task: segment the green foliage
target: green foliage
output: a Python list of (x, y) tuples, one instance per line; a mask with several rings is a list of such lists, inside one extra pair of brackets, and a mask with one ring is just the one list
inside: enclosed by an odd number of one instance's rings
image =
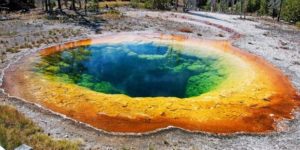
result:
[[(280, 8), (280, 2), (282, 1), (283, 5), (282, 9), (281, 16), (284, 20), (290, 22), (295, 23), (300, 20), (300, 0), (244, 0), (243, 2), (244, 4), (245, 12), (250, 13), (256, 13), (259, 15), (271, 15), (275, 17), (279, 14)], [(217, 6), (216, 4), (217, 10), (215, 11), (226, 12), (230, 9), (234, 12), (238, 14), (240, 14), (241, 10), (241, 2), (243, 1), (237, 1), (230, 7), (229, 8), (226, 2), (226, 1), (220, 0), (222, 1), (217, 1)], [(200, 3), (202, 4), (198, 6), (206, 10), (210, 10), (211, 4), (211, 0), (206, 0), (206, 5), (202, 5), (205, 3)]]
[(296, 23), (298, 21), (300, 21), (300, 0), (284, 0), (282, 14), (282, 18), (286, 21)]
[(210, 11), (211, 7), (210, 0), (207, 0), (207, 1), (204, 6), (204, 4), (199, 6), (201, 7), (199, 8), (202, 8), (207, 11)]
[(11, 107), (7, 106), (0, 105), (0, 145), (4, 147), (4, 148), (8, 150), (12, 150), (22, 144), (26, 144), (30, 146), (34, 149), (53, 150), (75, 150), (79, 149), (79, 144), (77, 143), (71, 142), (64, 140), (54, 140), (52, 139), (48, 136), (43, 133), (42, 132), (41, 128), (37, 127), (33, 122), (27, 119), (20, 113), (15, 109)]
[(131, 7), (135, 8), (139, 8), (140, 0), (130, 0), (130, 3)]
[(99, 3), (99, 7), (100, 9), (105, 8), (108, 6), (109, 8), (122, 7), (130, 6), (130, 2), (126, 1), (103, 1)]
[(145, 3), (144, 7), (150, 9), (166, 10), (170, 10), (171, 9), (171, 5), (173, 1), (174, 0), (147, 0), (143, 3)]
[(115, 9), (111, 9), (106, 12), (108, 14), (117, 15), (121, 15), (121, 12)]
[(7, 48), (6, 52), (7, 51), (8, 52), (15, 53), (19, 52), (19, 49), (15, 47), (10, 47), (12, 48)]
[(202, 8), (200, 9), (204, 9), (205, 6), (207, 6), (208, 0), (201, 0), (199, 1), (198, 2), (197, 7)]
[(268, 5), (269, 1), (270, 0), (261, 0), (260, 2), (260, 6), (258, 12), (259, 15), (267, 15), (269, 11)]
[(148, 9), (153, 9), (153, 2), (155, 1), (151, 0), (146, 0), (144, 4), (144, 7)]
[(297, 23), (296, 21), (296, 25), (295, 23), (296, 27), (298, 27), (300, 30), (300, 21), (298, 21)]
[(216, 6), (220, 9), (217, 10), (220, 10), (222, 12), (227, 12), (228, 10), (228, 6), (226, 1), (220, 1), (220, 3)]
[(99, 1), (97, 0), (88, 0), (88, 4), (87, 4), (89, 12), (90, 11), (98, 12), (100, 5), (99, 6)]
[(260, 8), (260, 6), (261, 0), (248, 0), (247, 6), (246, 10), (247, 8), (247, 12), (253, 13), (258, 11)]

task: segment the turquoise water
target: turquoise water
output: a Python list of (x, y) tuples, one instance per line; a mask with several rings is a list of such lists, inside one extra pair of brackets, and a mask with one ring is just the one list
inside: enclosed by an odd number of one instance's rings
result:
[(56, 53), (42, 58), (42, 61), (36, 64), (36, 71), (56, 77), (61, 81), (71, 83), (88, 88), (95, 91), (110, 94), (125, 94), (132, 97), (154, 97), (161, 96), (182, 98), (196, 96), (206, 92), (216, 87), (226, 76), (218, 64), (218, 58), (214, 57), (198, 57), (181, 54), (168, 45), (164, 45), (153, 43), (120, 43), (118, 44), (101, 44), (75, 48)]

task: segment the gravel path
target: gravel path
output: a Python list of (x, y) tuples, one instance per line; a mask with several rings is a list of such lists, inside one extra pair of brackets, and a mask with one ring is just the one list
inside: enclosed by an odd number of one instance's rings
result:
[[(125, 17), (117, 20), (109, 20), (101, 27), (103, 34), (115, 32), (128, 31), (151, 32), (173, 33), (202, 38), (206, 39), (231, 40), (234, 45), (264, 58), (282, 70), (291, 80), (296, 87), (300, 90), (300, 31), (290, 26), (272, 23), (251, 17), (250, 20), (240, 20), (238, 16), (213, 13), (195, 12), (191, 12), (188, 14), (168, 12), (139, 11), (133, 10), (124, 12)], [(268, 149), (295, 149), (299, 149), (300, 143), (300, 113), (295, 112), (296, 116), (294, 120), (290, 121), (281, 122), (280, 126), (284, 131), (262, 135), (251, 135), (243, 134), (227, 136), (222, 136), (200, 133), (190, 133), (177, 129), (171, 129), (148, 135), (138, 136), (124, 136), (112, 135), (97, 131), (85, 125), (64, 118), (35, 105), (24, 102), (14, 98), (8, 98), (5, 94), (0, 94), (0, 104), (9, 104), (14, 105), (17, 109), (42, 127), (46, 133), (58, 138), (74, 139), (82, 141), (84, 149)], [(6, 57), (12, 60), (18, 55), (22, 55), (23, 51), (16, 54), (10, 54)], [(190, 28), (193, 33), (188, 33), (178, 32), (182, 28)], [(1, 66), (2, 70), (10, 61), (6, 61)], [(98, 36), (90, 34), (84, 36)]]

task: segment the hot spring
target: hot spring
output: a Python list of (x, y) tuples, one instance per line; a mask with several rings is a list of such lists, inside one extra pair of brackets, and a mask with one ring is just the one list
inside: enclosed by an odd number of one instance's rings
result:
[(6, 69), (2, 86), (9, 95), (42, 105), (44, 107), (90, 125), (96, 128), (111, 132), (138, 133), (153, 131), (169, 127), (177, 127), (191, 131), (203, 131), (217, 133), (252, 132), (264, 132), (276, 129), (275, 121), (292, 117), (290, 112), (299, 105), (297, 92), (286, 77), (277, 69), (262, 59), (233, 47), (228, 41), (213, 41), (188, 38), (182, 36), (155, 34), (126, 34), (109, 35), (97, 38), (78, 41), (51, 47), (26, 55)]
[(43, 57), (41, 61), (34, 65), (37, 72), (55, 77), (64, 82), (72, 83), (84, 87), (91, 89), (91, 90), (108, 94), (124, 94), (133, 97), (156, 97), (161, 96), (182, 98), (187, 97), (197, 96), (214, 88), (227, 77), (223, 68), (218, 65), (218, 58), (210, 56), (204, 57), (199, 57), (183, 54), (167, 45), (152, 43), (137, 43), (99, 44), (74, 48)]

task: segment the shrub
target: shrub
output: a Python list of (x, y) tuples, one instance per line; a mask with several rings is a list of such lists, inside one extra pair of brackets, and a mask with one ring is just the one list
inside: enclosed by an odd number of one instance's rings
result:
[(103, 1), (105, 2), (100, 2), (99, 4), (99, 8), (106, 8), (106, 6), (111, 7), (109, 8), (119, 7), (123, 7), (131, 5), (131, 2), (125, 1)]
[(144, 7), (144, 8), (149, 9), (153, 9), (153, 0), (147, 0), (146, 2), (145, 0)]
[(7, 51), (8, 52), (15, 53), (19, 52), (18, 48), (14, 47), (10, 47), (12, 48), (7, 48), (6, 52)]
[(268, 14), (268, 10), (269, 12), (268, 8), (269, 10), (268, 5), (268, 4), (267, 0), (261, 0), (260, 2), (260, 6), (258, 12), (259, 15), (264, 15)]
[(77, 143), (64, 140), (55, 140), (51, 139), (47, 134), (42, 133), (42, 129), (38, 127), (31, 121), (27, 119), (20, 113), (15, 109), (9, 106), (1, 105), (0, 106), (0, 145), (2, 145), (5, 149), (10, 150), (14, 149), (15, 148), (24, 143), (30, 146), (34, 149), (40, 149), (47, 150), (51, 149), (62, 150), (75, 150), (79, 149), (79, 144)]
[(103, 19), (118, 19), (122, 17), (122, 15), (120, 11), (114, 9), (110, 9), (112, 10), (109, 10), (105, 13), (102, 15)]
[(172, 0), (153, 0), (153, 8), (156, 9), (163, 10), (167, 10), (171, 9), (171, 6)]
[(296, 28), (297, 26), (300, 30), (300, 21), (296, 22)]
[[(144, 3), (144, 7), (150, 9), (166, 10), (170, 10), (171, 9), (173, 0), (146, 0)], [(131, 0), (134, 1), (140, 1), (138, 0)]]
[(258, 11), (260, 8), (260, 3), (263, 1), (257, 0), (248, 0), (247, 7), (246, 5), (247, 12), (251, 12), (252, 13)]
[(295, 23), (298, 21), (300, 21), (300, 0), (288, 0), (284, 1), (282, 13), (282, 18), (286, 21), (290, 22)]
[(130, 0), (130, 3), (131, 7), (136, 8), (138, 8), (140, 1), (141, 0)]

